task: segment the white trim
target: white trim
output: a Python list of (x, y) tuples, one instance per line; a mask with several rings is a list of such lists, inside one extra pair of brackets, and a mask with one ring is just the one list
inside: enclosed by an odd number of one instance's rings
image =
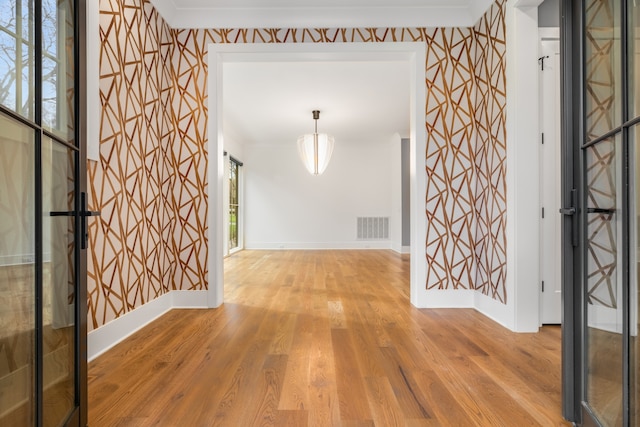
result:
[(281, 5), (277, 7), (216, 7), (212, 5), (207, 7), (178, 7), (173, 0), (151, 0), (152, 4), (159, 12), (171, 28), (325, 28), (381, 28), (472, 27), (494, 1), (492, 0), (471, 0), (465, 4), (411, 5), (376, 6), (374, 7), (360, 6), (355, 2), (331, 6), (326, 5), (313, 7)]
[(208, 127), (207, 142), (208, 162), (207, 166), (208, 194), (208, 233), (209, 255), (207, 260), (208, 266), (208, 307), (219, 307), (224, 301), (224, 256), (226, 252), (224, 246), (224, 215), (223, 208), (224, 162), (224, 144), (222, 124), (223, 120), (222, 100), (223, 88), (223, 59), (221, 54), (211, 47), (215, 45), (210, 44), (208, 54), (209, 67), (208, 82), (208, 101), (215, 98), (216, 102), (208, 102)]
[(539, 83), (539, 107), (540, 133), (545, 135), (545, 144), (539, 144), (540, 155), (539, 160), (540, 204), (538, 209), (544, 209), (545, 215), (539, 217), (540, 251), (539, 324), (558, 324), (562, 323), (561, 260), (561, 216), (558, 211), (561, 206), (561, 123), (561, 87), (559, 28), (554, 27), (539, 28), (538, 41), (538, 57), (543, 57), (544, 71), (538, 63)]
[[(511, 330), (514, 330), (513, 326), (515, 316), (513, 304), (503, 304), (492, 298), (479, 292), (476, 292), (474, 297), (474, 308), (479, 312), (503, 326)], [(537, 327), (536, 330), (528, 331), (516, 331), (519, 332), (537, 332)]]
[(418, 42), (403, 42), (399, 43), (299, 43), (267, 44), (208, 44), (209, 74), (208, 79), (208, 99), (216, 102), (209, 102), (208, 145), (209, 160), (208, 164), (209, 200), (208, 218), (209, 228), (208, 239), (210, 243), (208, 263), (209, 279), (209, 308), (218, 306), (223, 303), (224, 287), (223, 264), (222, 199), (223, 171), (222, 160), (223, 140), (222, 117), (223, 64), (227, 62), (250, 61), (280, 62), (287, 61), (379, 61), (383, 60), (407, 62), (410, 68), (410, 129), (411, 163), (410, 168), (411, 228), (412, 232), (411, 257), (416, 262), (411, 262), (411, 303), (418, 306), (417, 295), (426, 283), (425, 239), (426, 223), (424, 194), (426, 194), (426, 174), (424, 170), (424, 155), (426, 148), (425, 104), (426, 94), (425, 76), (426, 44)]
[(426, 245), (427, 225), (425, 196), (427, 192), (426, 188), (427, 176), (425, 171), (426, 139), (426, 126), (425, 122), (426, 112), (426, 86), (425, 82), (426, 46), (420, 43), (413, 43), (413, 53), (410, 58), (410, 135), (410, 166), (409, 170), (410, 182), (410, 228), (411, 232), (410, 245), (411, 260), (410, 265), (410, 295), (411, 303), (417, 307), (422, 307), (418, 302), (418, 294), (423, 291), (426, 285), (427, 269), (425, 254), (427, 250)]
[(398, 249), (397, 247), (393, 247), (390, 249), (397, 253), (402, 254), (408, 254), (412, 253), (410, 251), (411, 247), (409, 246), (403, 246)]
[(537, 69), (538, 29), (537, 8), (542, 0), (508, 0), (506, 7), (506, 58), (507, 102), (506, 106), (507, 160), (507, 277), (506, 281), (507, 305), (514, 306), (509, 310), (499, 310), (492, 304), (485, 308), (487, 317), (502, 318), (507, 328), (519, 332), (537, 331), (539, 326), (539, 223), (538, 219), (539, 193), (539, 168), (538, 73)]
[(98, 161), (100, 157), (100, 115), (101, 111), (100, 90), (100, 39), (99, 28), (100, 14), (99, 1), (86, 1), (86, 51), (85, 55), (86, 59), (86, 103), (87, 107), (86, 128), (86, 139), (87, 159)]
[(87, 340), (87, 360), (91, 361), (134, 333), (169, 311), (178, 308), (206, 308), (207, 291), (191, 291), (173, 290), (149, 302), (88, 333)]
[(472, 290), (454, 290), (450, 289), (446, 290), (425, 290), (423, 289), (415, 298), (418, 304), (413, 304), (418, 307), (423, 308), (474, 308), (474, 295), (476, 292)]

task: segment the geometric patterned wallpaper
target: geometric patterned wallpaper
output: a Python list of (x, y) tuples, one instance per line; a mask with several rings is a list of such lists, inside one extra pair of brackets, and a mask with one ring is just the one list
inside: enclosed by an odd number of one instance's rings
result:
[(475, 198), (476, 226), (474, 234), (475, 256), (477, 261), (474, 285), (475, 289), (503, 303), (507, 303), (506, 286), (506, 118), (506, 56), (505, 10), (502, 3), (498, 4), (494, 3), (474, 28), (474, 43), (475, 118), (476, 132), (474, 158), (476, 179), (474, 192)]
[(148, 1), (100, 0), (101, 65), (100, 82), (102, 113), (99, 162), (88, 163), (93, 208), (103, 211), (90, 230), (92, 252), (89, 264), (89, 328), (96, 328), (172, 289), (207, 289), (207, 190), (207, 47), (209, 43), (328, 43), (421, 41), (427, 45), (426, 81), (427, 90), (425, 123), (428, 136), (424, 170), (427, 175), (427, 226), (427, 289), (475, 289), (506, 304), (505, 286), (506, 266), (505, 228), (506, 196), (505, 171), (506, 145), (505, 125), (504, 0), (498, 0), (474, 28), (280, 29), (170, 29)]
[(171, 32), (150, 4), (127, 1), (103, 0), (100, 4), (100, 98), (102, 106), (100, 132), (100, 162), (88, 162), (89, 193), (92, 208), (102, 211), (98, 221), (89, 221), (90, 253), (88, 260), (88, 289), (89, 329), (96, 328), (163, 294), (171, 287), (178, 268), (171, 237), (176, 228), (174, 201), (169, 191), (178, 177), (174, 174), (169, 132), (172, 126), (169, 104), (172, 83), (170, 57)]
[(506, 92), (504, 2), (495, 2), (473, 29), (440, 29), (427, 33), (427, 101), (427, 220), (427, 289), (475, 289), (503, 303), (507, 303), (506, 283), (506, 133), (505, 120)]
[(426, 158), (427, 185), (426, 204), (427, 225), (426, 248), (428, 289), (474, 289), (474, 273), (476, 268), (474, 235), (476, 222), (474, 157), (476, 138), (476, 127), (474, 121), (474, 99), (475, 87), (473, 65), (473, 30), (469, 28), (446, 28), (425, 32), (425, 41), (427, 48), (426, 81), (426, 125), (427, 129)]

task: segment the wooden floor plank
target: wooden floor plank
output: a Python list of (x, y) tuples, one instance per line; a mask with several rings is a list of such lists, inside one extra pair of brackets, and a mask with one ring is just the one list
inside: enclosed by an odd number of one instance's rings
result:
[(257, 388), (252, 391), (247, 400), (243, 402), (244, 411), (240, 418), (239, 425), (258, 425), (266, 427), (272, 427), (277, 426), (278, 412), (278, 405), (283, 382), (286, 369), (288, 356), (279, 354), (268, 356), (260, 374), (260, 380)]
[(308, 387), (310, 374), (309, 369), (311, 344), (313, 339), (312, 333), (313, 329), (313, 317), (309, 314), (298, 314), (295, 332), (284, 382), (278, 408), (280, 410), (308, 410), (309, 406), (309, 392)]
[(475, 424), (473, 417), (469, 415), (463, 406), (458, 403), (457, 396), (451, 393), (445, 383), (432, 370), (426, 369), (422, 369), (411, 372), (426, 401), (430, 402), (430, 408), (432, 409), (434, 418), (438, 420), (442, 426), (471, 426)]
[(405, 426), (404, 413), (400, 407), (389, 382), (386, 378), (372, 377), (368, 377), (365, 382), (368, 399), (376, 424), (386, 426)]
[(318, 427), (340, 425), (340, 411), (336, 380), (335, 360), (333, 354), (331, 330), (327, 316), (317, 315), (314, 320), (314, 328), (309, 360), (310, 364), (309, 369), (310, 374), (309, 393), (309, 426)]
[(336, 373), (341, 420), (360, 421), (364, 421), (372, 419), (372, 418), (365, 391), (364, 380), (359, 368), (359, 364), (354, 352), (354, 348), (349, 331), (345, 329), (332, 329), (332, 343), (336, 369)]
[(397, 351), (395, 348), (388, 347), (380, 349), (383, 355), (385, 365), (386, 377), (392, 386), (399, 404), (407, 419), (428, 419), (432, 418), (433, 412), (430, 407), (430, 403), (426, 401), (423, 394), (419, 392), (419, 388), (416, 383), (411, 374), (413, 368), (402, 363)]
[(90, 427), (115, 426), (309, 426), (318, 427), (425, 426), (568, 425), (560, 415), (560, 327), (545, 327), (537, 334), (514, 334), (472, 309), (418, 310), (409, 303), (409, 257), (388, 251), (370, 250), (366, 251), (240, 251), (225, 260), (225, 305), (212, 310), (175, 310), (167, 313), (89, 364), (89, 423)]

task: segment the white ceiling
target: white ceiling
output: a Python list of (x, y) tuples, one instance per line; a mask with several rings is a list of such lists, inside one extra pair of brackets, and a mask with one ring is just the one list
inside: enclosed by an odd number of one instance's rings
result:
[(367, 27), (472, 27), (493, 2), (493, 0), (150, 0), (172, 28), (344, 28)]
[(368, 144), (388, 142), (393, 134), (407, 135), (409, 128), (409, 66), (407, 61), (326, 62), (247, 62), (225, 63), (223, 70), (223, 127), (225, 136), (247, 145), (294, 145), (299, 135), (313, 132), (314, 122), (312, 115), (314, 108), (321, 111), (318, 127), (319, 132), (333, 135), (337, 144)]
[[(319, 131), (333, 134), (337, 144), (369, 144), (387, 140), (396, 132), (403, 136), (409, 133), (409, 74), (407, 62), (343, 62), (300, 62), (241, 62), (224, 64), (223, 127), (226, 136), (245, 144), (293, 144), (299, 135), (313, 131), (312, 109), (320, 110)], [(150, 0), (171, 27), (176, 28), (342, 28), (365, 27), (422, 27), (473, 26), (494, 0)]]

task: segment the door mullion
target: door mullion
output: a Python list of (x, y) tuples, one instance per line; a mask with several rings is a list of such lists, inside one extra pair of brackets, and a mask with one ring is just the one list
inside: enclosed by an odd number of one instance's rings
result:
[(44, 349), (43, 334), (44, 320), (43, 311), (44, 307), (43, 298), (43, 207), (42, 197), (43, 195), (42, 184), (42, 132), (35, 132), (35, 139), (34, 153), (35, 161), (35, 191), (34, 210), (35, 254), (34, 258), (35, 266), (35, 357), (35, 406), (36, 410), (35, 419), (35, 426), (42, 426), (43, 414), (44, 363), (43, 359)]
[[(631, 425), (631, 416), (630, 412), (631, 404), (630, 381), (631, 372), (630, 367), (630, 296), (629, 292), (630, 280), (630, 239), (629, 235), (630, 227), (629, 221), (631, 220), (629, 185), (631, 177), (629, 171), (630, 162), (629, 137), (629, 127), (623, 125), (622, 132), (622, 186), (621, 190), (622, 204), (622, 243), (621, 247), (622, 251), (622, 313), (623, 337), (622, 348), (623, 360), (622, 364), (623, 368), (622, 376), (623, 390), (623, 423), (626, 427)], [(628, 21), (628, 6), (626, 1), (621, 1), (621, 42), (620, 46), (621, 52), (621, 60), (620, 81), (622, 86), (621, 93), (621, 104), (623, 123), (630, 119), (629, 114), (629, 89), (630, 85), (628, 77), (629, 64), (628, 49), (629, 44)]]
[(630, 281), (630, 250), (629, 223), (630, 219), (629, 200), (629, 181), (630, 177), (629, 170), (629, 128), (623, 129), (623, 142), (622, 146), (623, 156), (622, 179), (623, 185), (622, 192), (622, 240), (621, 244), (622, 254), (622, 302), (622, 319), (623, 333), (622, 347), (623, 361), (622, 365), (623, 369), (622, 375), (623, 391), (623, 425), (630, 426), (630, 410), (631, 406), (630, 379), (631, 375), (630, 364), (630, 295), (629, 291)]
[(32, 77), (34, 98), (33, 106), (34, 110), (34, 121), (40, 128), (35, 135), (35, 211), (35, 219), (36, 253), (35, 257), (36, 267), (36, 374), (36, 413), (35, 422), (38, 427), (42, 427), (44, 416), (43, 410), (44, 390), (44, 346), (43, 337), (44, 319), (43, 270), (44, 266), (43, 259), (43, 225), (42, 150), (43, 134), (41, 129), (42, 121), (42, 100), (43, 96), (42, 81), (42, 26), (42, 0), (34, 0), (33, 7), (33, 39), (34, 45), (32, 60), (34, 64)]

